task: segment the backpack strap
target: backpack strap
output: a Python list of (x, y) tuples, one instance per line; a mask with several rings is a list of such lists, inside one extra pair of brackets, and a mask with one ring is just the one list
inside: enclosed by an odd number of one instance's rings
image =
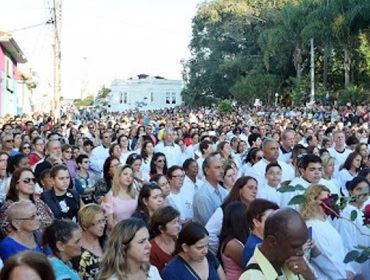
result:
[(259, 265), (260, 264), (254, 263), (250, 263), (252, 264), (248, 264), (245, 269), (245, 271), (250, 270), (255, 270), (262, 271)]

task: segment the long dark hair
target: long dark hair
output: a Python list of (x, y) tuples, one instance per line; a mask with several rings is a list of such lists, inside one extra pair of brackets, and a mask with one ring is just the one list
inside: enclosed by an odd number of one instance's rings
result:
[(150, 163), (150, 174), (153, 175), (157, 174), (156, 166), (155, 166), (154, 162), (160, 157), (164, 157), (165, 160), (163, 170), (163, 172), (164, 176), (167, 172), (167, 162), (165, 154), (164, 154), (160, 152), (156, 152), (158, 153), (154, 153), (152, 159)]
[(149, 217), (149, 211), (147, 205), (146, 206), (143, 200), (145, 199), (147, 200), (150, 196), (152, 191), (156, 189), (160, 190), (161, 192), (161, 189), (156, 183), (152, 182), (150, 183), (145, 183), (140, 190), (138, 198), (138, 205), (136, 210), (139, 211), (146, 213)]
[[(18, 191), (16, 187), (23, 172), (28, 171), (34, 174), (32, 170), (32, 169), (25, 167), (24, 168), (20, 168), (14, 171), (14, 172), (11, 179), (8, 192), (6, 196), (6, 200), (10, 200), (14, 202), (18, 201), (19, 200)], [(34, 201), (34, 196), (32, 195), (31, 194), (30, 199), (33, 203)]]
[[(361, 157), (361, 161), (362, 161), (362, 157), (359, 153), (355, 152), (351, 152), (348, 156), (343, 164), (341, 169), (345, 169), (350, 170), (352, 163), (357, 156), (360, 156)], [(358, 169), (357, 169), (356, 172), (360, 170)]]
[(116, 159), (118, 162), (119, 160), (118, 158), (113, 156), (109, 156), (105, 161), (103, 167), (103, 177), (105, 180), (107, 184), (111, 186), (111, 183), (113, 178), (114, 177), (109, 174), (109, 170), (111, 165), (111, 162)]
[(240, 189), (244, 187), (250, 180), (257, 182), (257, 181), (254, 177), (248, 176), (244, 176), (237, 179), (237, 180), (234, 184), (228, 195), (220, 206), (224, 212), (225, 207), (232, 202), (237, 201), (241, 201), (240, 194)]
[(228, 242), (235, 238), (244, 244), (246, 240), (249, 235), (249, 225), (247, 222), (247, 208), (245, 204), (239, 201), (234, 201), (226, 206), (224, 210), (224, 214), (220, 236), (220, 240), (219, 244), (220, 244), (218, 251), (218, 255), (220, 260), (222, 259), (221, 256), (224, 249)]

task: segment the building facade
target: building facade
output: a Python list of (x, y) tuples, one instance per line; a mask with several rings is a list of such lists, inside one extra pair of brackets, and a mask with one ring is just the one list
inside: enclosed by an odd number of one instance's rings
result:
[(17, 97), (17, 64), (27, 62), (26, 58), (16, 42), (9, 33), (4, 32), (0, 31), (0, 116), (3, 116), (7, 114), (14, 115), (18, 114)]
[(183, 102), (181, 94), (183, 84), (181, 80), (168, 80), (162, 77), (156, 76), (150, 76), (145, 74), (141, 74), (126, 80), (121, 80), (117, 79), (112, 82), (111, 87), (111, 91), (108, 96), (108, 111), (113, 112), (120, 112), (131, 109), (148, 110), (152, 110), (170, 108), (181, 105)]

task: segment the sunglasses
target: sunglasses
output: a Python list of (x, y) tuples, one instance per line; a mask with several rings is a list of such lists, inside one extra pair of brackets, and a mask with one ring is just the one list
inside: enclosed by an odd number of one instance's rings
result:
[(159, 163), (165, 162), (166, 161), (161, 159), (156, 161)]
[(15, 141), (13, 139), (9, 139), (5, 141), (8, 143), (11, 143)]
[(14, 218), (17, 220), (34, 220), (39, 216), (37, 214), (33, 214), (32, 216), (24, 218)]
[(30, 149), (30, 146), (24, 146), (23, 149)]
[(24, 183), (28, 184), (32, 182), (34, 185), (36, 183), (36, 179), (34, 178), (25, 178), (20, 180), (18, 180)]
[(72, 151), (70, 150), (67, 150), (63, 152), (67, 153), (72, 153)]

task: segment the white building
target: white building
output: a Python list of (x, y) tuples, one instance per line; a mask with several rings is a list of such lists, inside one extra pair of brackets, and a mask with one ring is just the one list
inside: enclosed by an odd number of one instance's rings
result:
[(131, 109), (149, 110), (169, 108), (181, 105), (183, 102), (181, 94), (183, 84), (181, 80), (170, 80), (157, 76), (149, 76), (145, 74), (141, 74), (127, 80), (121, 80), (117, 79), (112, 82), (111, 87), (111, 91), (108, 96), (108, 111), (113, 112), (120, 112)]

